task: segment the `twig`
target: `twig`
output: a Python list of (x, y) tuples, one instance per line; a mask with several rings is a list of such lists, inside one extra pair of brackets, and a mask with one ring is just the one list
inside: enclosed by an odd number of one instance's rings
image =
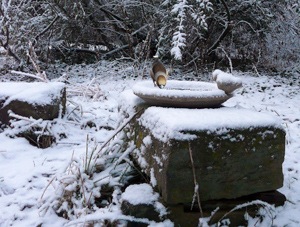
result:
[(41, 199), (42, 199), (46, 191), (51, 184), (57, 177), (55, 175), (49, 182), (45, 189), (44, 190), (40, 198)]
[[(4, 26), (2, 30), (3, 34), (4, 32), (6, 36), (6, 40), (5, 44), (0, 38), (0, 45), (4, 47), (3, 48), (7, 50), (8, 55), (12, 56), (20, 65), (22, 63), (21, 59), (17, 56), (17, 54), (13, 52), (13, 51), (9, 45), (9, 41), (10, 37), (9, 34), (9, 30), (7, 26)], [(5, 28), (5, 32), (4, 30)]]
[(45, 71), (42, 72), (39, 66), (36, 62), (34, 58), (35, 56), (36, 58), (36, 52), (35, 54), (34, 46), (32, 42), (29, 42), (29, 48), (27, 52), (27, 56), (31, 62), (37, 72), (37, 75), (36, 76), (41, 78), (41, 80), (45, 82), (49, 82), (49, 81), (46, 75)]
[(14, 118), (20, 120), (22, 120), (27, 121), (31, 123), (36, 123), (40, 122), (39, 119), (35, 119), (31, 117), (30, 118), (26, 117), (16, 114), (12, 111), (11, 110), (8, 112), (9, 116), (9, 117)]
[(250, 202), (249, 202), (239, 205), (238, 205), (226, 213), (219, 219), (218, 223), (231, 213), (237, 210), (239, 210), (246, 207), (253, 205), (260, 205), (264, 207), (270, 208), (270, 211), (272, 207), (269, 203), (259, 200), (255, 200)]
[(103, 55), (102, 58), (104, 58), (109, 55), (111, 55), (117, 52), (127, 48), (129, 47), (129, 44), (126, 44), (122, 46), (108, 52)]
[[(92, 172), (92, 168), (90, 169), (92, 159), (94, 155), (94, 153), (97, 149), (97, 143), (92, 150), (92, 151), (89, 158), (88, 158), (88, 142), (89, 138), (87, 134), (86, 150), (86, 164), (85, 169), (86, 174), (88, 174)], [(89, 159), (89, 161), (87, 161), (88, 159)]]
[(59, 17), (57, 14), (56, 16), (52, 22), (35, 37), (33, 45), (35, 45), (35, 44), (39, 38), (41, 36), (47, 32), (54, 24), (59, 18)]
[[(197, 197), (198, 207), (199, 205), (200, 216), (203, 217), (203, 213), (201, 205), (200, 197), (199, 192), (199, 184), (197, 183), (196, 174), (194, 163), (192, 152), (190, 144), (190, 140), (188, 143), (189, 148), (189, 152), (192, 168), (194, 184), (194, 189), (195, 187), (194, 193), (195, 193)], [(191, 208), (192, 210), (193, 204), (192, 202)], [(194, 199), (193, 197), (193, 201), (194, 203)]]
[(232, 23), (229, 9), (225, 1), (226, 0), (221, 0), (221, 2), (223, 5), (225, 9), (227, 18), (227, 23), (226, 21), (225, 27), (222, 33), (221, 34), (212, 46), (208, 49), (206, 53), (209, 54), (216, 49), (216, 48), (226, 36), (231, 30), (233, 26), (233, 23)]
[(142, 30), (144, 30), (147, 26), (148, 28), (149, 24), (146, 24), (144, 25), (133, 32), (131, 34), (132, 36), (137, 34), (138, 33)]
[(19, 71), (12, 70), (11, 73), (25, 76), (40, 80), (44, 82), (46, 81), (42, 78), (42, 77), (34, 75), (35, 74), (27, 73)]
[(98, 159), (100, 151), (115, 137), (118, 133), (124, 129), (129, 122), (143, 110), (144, 109), (141, 109), (138, 111), (133, 115), (127, 119), (127, 121), (120, 126), (116, 130), (113, 134), (108, 140), (107, 138), (107, 141), (103, 143), (101, 147), (99, 149), (97, 153), (96, 159), (97, 157)]
[(78, 168), (78, 172), (80, 180), (82, 190), (83, 198), (85, 205), (88, 206), (86, 197), (85, 193), (84, 184), (84, 180), (83, 180), (81, 172), (79, 167), (76, 168)]
[(88, 171), (88, 146), (89, 138), (89, 134), (87, 134), (86, 141), (86, 153), (85, 164), (85, 168), (87, 174)]
[(230, 73), (234, 72), (233, 71), (233, 68), (231, 59), (227, 53), (224, 49), (225, 48), (219, 47), (216, 49), (221, 49), (222, 51), (225, 55), (229, 62), (230, 69)]

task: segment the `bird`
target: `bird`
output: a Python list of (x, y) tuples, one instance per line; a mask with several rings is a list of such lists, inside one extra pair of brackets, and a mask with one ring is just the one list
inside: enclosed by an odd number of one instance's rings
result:
[(150, 75), (153, 81), (155, 87), (156, 86), (157, 86), (162, 89), (163, 88), (166, 86), (167, 80), (169, 76), (168, 70), (165, 67), (160, 60), (159, 60), (157, 55), (153, 56), (154, 60), (152, 64), (152, 68), (150, 70)]
[(235, 90), (241, 87), (242, 87), (242, 81), (240, 78), (236, 77), (229, 73), (224, 72), (218, 69), (217, 69), (213, 71), (212, 75), (212, 79), (217, 83), (217, 87), (221, 90), (223, 90), (226, 94), (230, 94)]

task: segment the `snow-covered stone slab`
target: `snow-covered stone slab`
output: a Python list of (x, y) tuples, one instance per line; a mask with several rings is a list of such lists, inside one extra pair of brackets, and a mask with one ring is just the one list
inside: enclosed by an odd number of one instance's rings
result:
[(11, 111), (16, 114), (26, 117), (33, 117), (34, 119), (38, 119), (51, 120), (58, 117), (60, 113), (64, 115), (65, 109), (66, 98), (65, 89), (65, 83), (55, 82), (46, 83), (42, 82), (34, 82), (30, 83), (24, 82), (2, 82), (0, 85), (0, 124), (8, 125), (10, 120), (9, 113)]
[(152, 107), (148, 107), (139, 120), (142, 126), (150, 130), (154, 137), (163, 142), (167, 142), (171, 139), (181, 140), (192, 139), (196, 139), (197, 135), (191, 132), (205, 131), (218, 132), (221, 134), (223, 130), (229, 129), (248, 129), (252, 128), (276, 126), (281, 128), (281, 123), (279, 119), (268, 114), (257, 112), (251, 110), (243, 109), (229, 108), (225, 107), (216, 109), (180, 109), (174, 108)]
[[(138, 117), (133, 121), (131, 126), (132, 138), (139, 149), (136, 158), (149, 175), (152, 183), (158, 187), (166, 204), (187, 204), (192, 202), (195, 189), (194, 176), (198, 185), (201, 201), (221, 199), (231, 199), (260, 192), (275, 190), (281, 187), (283, 183), (282, 164), (284, 159), (285, 145), (285, 133), (278, 118), (272, 115), (244, 109), (229, 108), (209, 109), (183, 109), (156, 107), (149, 107)], [(191, 162), (191, 155), (194, 163)], [(195, 176), (192, 174), (195, 169)]]

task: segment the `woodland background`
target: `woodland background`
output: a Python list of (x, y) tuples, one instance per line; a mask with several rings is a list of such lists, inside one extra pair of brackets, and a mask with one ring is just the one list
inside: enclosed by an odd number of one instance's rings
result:
[[(108, 60), (120, 59), (132, 62), (137, 65), (146, 60), (150, 59), (157, 53), (163, 61), (190, 71), (212, 69), (218, 67), (224, 67), (245, 70), (265, 70), (287, 74), (299, 71), (300, 42), (299, 35), (300, 21), (299, 0), (266, 0), (262, 1), (258, 0), (167, 0), (163, 1), (153, 0), (46, 0), (2, 0), (0, 8), (0, 45), (6, 54), (12, 57), (15, 63), (14, 68), (23, 71), (32, 71), (32, 60), (38, 63), (43, 70), (47, 69), (52, 63), (63, 62), (67, 64), (86, 63), (94, 63), (103, 59)], [(12, 66), (2, 66), (2, 70), (7, 70)]]

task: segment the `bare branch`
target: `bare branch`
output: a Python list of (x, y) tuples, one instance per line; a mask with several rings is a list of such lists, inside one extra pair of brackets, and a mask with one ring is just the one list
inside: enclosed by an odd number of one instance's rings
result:
[(101, 57), (104, 58), (107, 56), (111, 55), (124, 49), (129, 47), (129, 44), (125, 44), (127, 45), (124, 45), (109, 52), (106, 53)]
[(52, 22), (42, 31), (37, 35), (35, 37), (33, 46), (34, 44), (35, 46), (35, 41), (36, 43), (39, 38), (41, 36), (47, 32), (55, 23), (59, 18), (59, 17), (57, 14), (56, 16)]
[(41, 77), (30, 73), (27, 73), (19, 71), (12, 70), (11, 73), (20, 75), (25, 76), (32, 78), (37, 79), (41, 81), (46, 82), (44, 79), (44, 78)]
[(217, 48), (217, 47), (220, 43), (226, 36), (231, 30), (233, 26), (233, 22), (231, 20), (230, 12), (228, 7), (225, 1), (223, 0), (221, 0), (222, 3), (225, 9), (227, 18), (227, 23), (226, 21), (225, 27), (223, 31), (219, 37), (211, 47), (209, 48), (208, 49), (206, 53), (209, 54)]

